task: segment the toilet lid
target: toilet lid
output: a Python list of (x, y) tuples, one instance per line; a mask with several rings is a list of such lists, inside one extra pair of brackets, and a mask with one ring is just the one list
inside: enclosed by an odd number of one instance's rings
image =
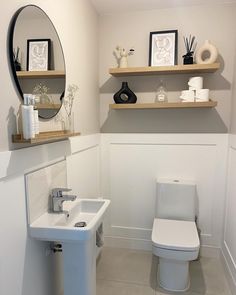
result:
[(152, 238), (153, 246), (166, 249), (174, 250), (195, 251), (199, 249), (200, 243), (196, 226), (195, 222), (191, 221), (184, 221), (176, 220), (162, 219), (156, 218), (158, 219), (154, 219), (152, 234)]

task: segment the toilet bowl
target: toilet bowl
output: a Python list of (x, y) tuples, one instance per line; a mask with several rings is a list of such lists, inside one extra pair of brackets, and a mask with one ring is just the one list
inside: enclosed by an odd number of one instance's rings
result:
[(157, 277), (158, 282), (161, 287), (169, 291), (180, 292), (186, 291), (190, 287), (189, 268), (189, 262), (196, 259), (198, 256), (200, 245), (199, 237), (195, 221), (195, 201), (196, 196), (195, 191), (195, 184), (191, 182), (173, 180), (157, 181), (157, 199), (156, 218), (154, 219), (152, 233), (152, 246), (153, 254), (159, 257), (159, 261)]
[(158, 282), (161, 287), (169, 291), (186, 291), (189, 287), (190, 283), (189, 276), (189, 261), (194, 260), (198, 257), (200, 243), (195, 222), (163, 219), (154, 219), (152, 234), (152, 244), (153, 254), (159, 257)]

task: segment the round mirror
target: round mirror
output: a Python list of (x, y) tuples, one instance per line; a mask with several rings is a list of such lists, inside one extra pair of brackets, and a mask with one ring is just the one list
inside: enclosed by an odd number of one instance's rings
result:
[(61, 108), (65, 90), (65, 62), (62, 47), (57, 33), (54, 26), (49, 18), (43, 10), (36, 6), (32, 5), (28, 5), (18, 10), (13, 17), (10, 28), (9, 37), (9, 55), (11, 67), (16, 86), (22, 98), (24, 94), (33, 94), (35, 99), (35, 104), (41, 118), (49, 119), (55, 116)]

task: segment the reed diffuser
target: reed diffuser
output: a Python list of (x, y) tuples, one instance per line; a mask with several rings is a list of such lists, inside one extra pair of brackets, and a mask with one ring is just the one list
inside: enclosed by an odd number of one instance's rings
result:
[(188, 38), (184, 36), (183, 39), (184, 37), (184, 42), (186, 50), (187, 51), (185, 55), (183, 55), (183, 64), (193, 64), (193, 55), (196, 48), (197, 44), (195, 41), (195, 36), (191, 36), (190, 34), (189, 38)]
[(13, 53), (13, 59), (16, 72), (17, 71), (21, 71), (21, 65), (19, 59), (19, 52), (20, 50), (18, 46), (16, 51), (14, 48)]

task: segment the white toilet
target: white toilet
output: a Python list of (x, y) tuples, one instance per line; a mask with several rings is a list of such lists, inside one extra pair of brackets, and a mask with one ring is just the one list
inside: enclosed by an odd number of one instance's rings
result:
[(190, 287), (189, 268), (189, 261), (195, 260), (198, 256), (200, 244), (197, 228), (195, 223), (196, 211), (196, 184), (190, 181), (163, 179), (159, 179), (157, 182), (156, 218), (154, 220), (152, 232), (152, 242), (153, 254), (159, 257), (158, 278), (158, 282), (161, 287), (169, 291), (185, 291)]

